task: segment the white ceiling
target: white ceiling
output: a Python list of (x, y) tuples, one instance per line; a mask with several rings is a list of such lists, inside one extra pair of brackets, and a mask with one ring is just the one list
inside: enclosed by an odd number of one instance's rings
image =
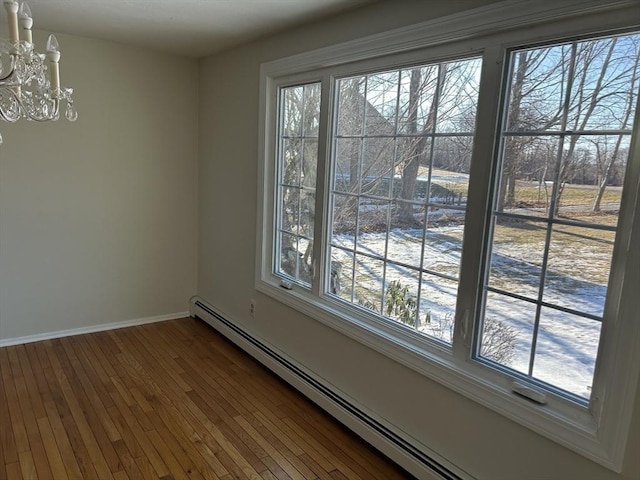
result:
[[(192, 56), (204, 56), (287, 27), (351, 9), (377, 0), (28, 0), (34, 19), (34, 28), (55, 32), (102, 39)], [(0, 32), (6, 33), (4, 8), (1, 18)]]

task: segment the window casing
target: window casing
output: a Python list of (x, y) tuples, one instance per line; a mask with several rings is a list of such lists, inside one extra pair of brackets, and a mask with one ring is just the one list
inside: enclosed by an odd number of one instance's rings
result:
[[(417, 41), (423, 49), (398, 49), (392, 55), (375, 58), (355, 42), (349, 61), (327, 67), (329, 52), (319, 52), (317, 65), (305, 55), (263, 66), (262, 183), (261, 236), (258, 241), (257, 288), (270, 295), (491, 408), (617, 471), (621, 465), (624, 444), (619, 435), (625, 424), (622, 395), (615, 391), (622, 378), (637, 380), (637, 363), (626, 367), (626, 373), (609, 380), (606, 372), (619, 371), (620, 354), (633, 359), (638, 347), (624, 344), (624, 337), (639, 327), (631, 324), (623, 278), (626, 266), (638, 261), (637, 255), (624, 247), (639, 222), (632, 205), (638, 194), (638, 139), (631, 141), (631, 129), (591, 127), (587, 133), (567, 128), (571, 96), (565, 84), (559, 124), (553, 124), (551, 133), (532, 126), (509, 128), (513, 113), (508, 107), (519, 55), (556, 48), (574, 49), (592, 39), (628, 35), (630, 25), (619, 24), (619, 16), (606, 12), (610, 31), (605, 34), (595, 17), (575, 23), (568, 15), (560, 28), (542, 25), (530, 33), (531, 41), (509, 32), (479, 40), (458, 40), (441, 44), (433, 38)], [(529, 147), (553, 142), (559, 160), (565, 151), (560, 142), (574, 143), (608, 136), (598, 147), (612, 148), (621, 137), (629, 150), (624, 197), (621, 202), (615, 247), (611, 225), (562, 217), (553, 205), (524, 212), (517, 202), (507, 210), (495, 201), (504, 185), (504, 165), (510, 139), (524, 137)], [(603, 327), (593, 387), (584, 392), (537, 374), (534, 362), (538, 332), (546, 328), (544, 310), (559, 306), (544, 297), (549, 275), (557, 235), (607, 242), (612, 273), (603, 310), (594, 313), (559, 304), (560, 313)], [(402, 103), (411, 111), (409, 93), (401, 103), (401, 89), (410, 90), (411, 71), (433, 69), (435, 81), (428, 96), (437, 112), (442, 93), (442, 66), (476, 61), (478, 72), (477, 101), (470, 129), (454, 128), (455, 118), (441, 129), (437, 118), (429, 130), (424, 128), (430, 113), (426, 107), (421, 127), (407, 126), (421, 121), (400, 115)], [(503, 219), (542, 228), (537, 292), (526, 295), (496, 286), (495, 258), (508, 256), (499, 240), (510, 237)], [(496, 308), (492, 294), (532, 306), (530, 353), (527, 367), (515, 367), (487, 350), (487, 336), (497, 334), (487, 328), (485, 312)], [(297, 91), (302, 99), (308, 91), (320, 102), (313, 105), (313, 129), (299, 127), (295, 141), (318, 143), (313, 157), (314, 175), (298, 172), (296, 185), (283, 181), (291, 133), (286, 129), (283, 106)], [(466, 190), (446, 189), (456, 195), (430, 195), (431, 187), (443, 188), (434, 178), (443, 171), (434, 167), (434, 153), (441, 139), (474, 139)], [(457, 229), (454, 260), (444, 272), (428, 265), (423, 252), (436, 244), (429, 235), (429, 218), (443, 209), (451, 217), (462, 217), (464, 230)], [(410, 138), (424, 139), (421, 152), (426, 170), (414, 199), (399, 199), (398, 150)], [(408, 204), (419, 221), (413, 239), (419, 244), (420, 254), (409, 262), (388, 247), (399, 242), (392, 214)], [(363, 288), (374, 293), (374, 300), (362, 299), (362, 285), (356, 288), (359, 269), (378, 272), (378, 286)], [(420, 303), (432, 297), (434, 287), (449, 293), (446, 313), (429, 305), (427, 320)], [(363, 169), (367, 141), (386, 144), (375, 151), (389, 151), (379, 158), (384, 167), (377, 169), (373, 160)], [(376, 208), (384, 224), (360, 230), (360, 221)], [(340, 223), (336, 219), (341, 202), (359, 205)], [(350, 119), (341, 109), (348, 101), (346, 90), (352, 88), (352, 125), (343, 127)], [(281, 240), (286, 236), (304, 244), (304, 252)], [(396, 117), (379, 113), (395, 102)], [(503, 13), (507, 26), (519, 12)], [(377, 79), (373, 96), (365, 85)], [(526, 247), (533, 250), (534, 241), (525, 236)], [(549, 181), (550, 188), (560, 189), (563, 183)], [(299, 158), (300, 171), (310, 164)], [(608, 237), (594, 240), (593, 231)], [(352, 126), (357, 115), (362, 118), (358, 127)], [(306, 184), (303, 178), (313, 178), (314, 185)], [(398, 44), (407, 36), (399, 31)], [(597, 345), (590, 357), (595, 364)]]

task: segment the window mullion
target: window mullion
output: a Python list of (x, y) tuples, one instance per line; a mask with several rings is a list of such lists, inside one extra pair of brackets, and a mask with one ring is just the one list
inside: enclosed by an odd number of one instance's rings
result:
[(453, 343), (453, 355), (461, 362), (469, 359), (472, 354), (472, 340), (477, 337), (479, 301), (482, 288), (483, 268), (491, 207), (490, 203), (494, 170), (494, 160), (496, 147), (495, 138), (499, 123), (499, 111), (496, 107), (503, 97), (502, 86), (502, 75), (505, 49), (501, 46), (493, 46), (484, 50), (476, 118), (483, 121), (476, 121), (476, 129), (470, 169), (465, 226), (462, 251)]
[(330, 118), (332, 114), (333, 88), (331, 76), (327, 73), (322, 77), (321, 88), (320, 117), (318, 135), (318, 154), (316, 184), (314, 228), (313, 263), (314, 270), (311, 289), (312, 294), (317, 297), (321, 296), (324, 292), (324, 286), (331, 271), (330, 267), (331, 261), (328, 246), (328, 230), (329, 208), (330, 173), (331, 137), (330, 131), (333, 123)]

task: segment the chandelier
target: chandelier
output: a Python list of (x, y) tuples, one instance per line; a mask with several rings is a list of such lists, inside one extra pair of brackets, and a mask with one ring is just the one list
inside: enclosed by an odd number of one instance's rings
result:
[[(37, 53), (34, 49), (32, 34), (33, 18), (28, 5), (24, 2), (19, 6), (17, 1), (5, 0), (4, 5), (8, 15), (8, 39), (0, 38), (0, 119), (13, 123), (22, 118), (34, 121), (59, 120), (61, 102), (66, 102), (65, 117), (70, 121), (77, 120), (77, 112), (74, 107), (72, 97), (73, 89), (60, 86), (59, 64), (60, 54), (58, 41), (54, 35), (50, 35), (46, 44), (46, 54)], [(0, 133), (0, 145), (3, 138)]]

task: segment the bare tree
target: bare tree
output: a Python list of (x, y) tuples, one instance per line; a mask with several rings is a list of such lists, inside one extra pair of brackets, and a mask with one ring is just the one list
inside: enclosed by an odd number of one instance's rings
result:
[[(398, 220), (401, 225), (412, 225), (416, 223), (413, 206), (410, 202), (416, 200), (416, 185), (420, 165), (433, 166), (429, 164), (429, 152), (432, 147), (435, 153), (440, 150), (433, 142), (441, 142), (441, 137), (436, 140), (431, 135), (437, 132), (458, 133), (468, 141), (475, 128), (475, 113), (477, 101), (477, 86), (475, 76), (478, 64), (473, 61), (454, 61), (431, 66), (412, 69), (410, 73), (409, 91), (406, 103), (400, 106), (398, 114), (399, 132), (408, 136), (397, 154), (397, 166), (402, 179), (399, 198), (405, 201), (399, 203)], [(461, 141), (454, 136), (449, 142), (457, 142), (458, 149), (470, 148), (470, 143)], [(453, 162), (460, 162), (460, 158), (456, 158)]]
[[(617, 41), (615, 37), (610, 39), (608, 48), (604, 42), (587, 42), (580, 44), (572, 44), (569, 69), (571, 77), (575, 77), (577, 81), (572, 82), (575, 93), (572, 97), (578, 99), (571, 104), (568, 112), (575, 119), (571, 122), (567, 122), (567, 128), (573, 131), (584, 131), (587, 126), (607, 87), (607, 74)], [(556, 192), (556, 199), (554, 215), (558, 213), (561, 197), (567, 183), (575, 171), (578, 158), (575, 154), (575, 149), (582, 135), (570, 135), (568, 147), (562, 156), (558, 169)], [(606, 49), (605, 57), (598, 72), (592, 68), (604, 49)], [(596, 79), (592, 89), (588, 89), (587, 85), (592, 82), (590, 76), (596, 74)]]
[[(583, 179), (589, 167), (585, 162), (596, 157), (595, 152), (604, 152), (605, 136), (596, 137), (592, 132), (600, 130), (623, 130), (628, 128), (635, 104), (638, 76), (638, 36), (629, 35), (527, 50), (515, 53), (513, 60), (506, 130), (510, 133), (505, 140), (500, 188), (498, 199), (498, 210), (515, 206), (517, 181), (528, 176), (530, 170), (534, 169), (545, 175), (538, 180), (542, 183), (552, 170), (554, 183), (554, 214), (558, 213), (563, 193), (568, 182)], [(550, 156), (542, 169), (531, 166), (530, 145), (542, 141), (539, 135), (548, 132), (550, 138), (554, 138), (553, 131), (569, 132), (558, 145), (553, 168), (549, 168)], [(606, 160), (600, 157), (599, 172), (599, 190), (594, 203), (594, 210), (598, 209), (609, 174), (619, 160), (622, 137), (618, 136), (614, 147), (607, 148), (608, 156)], [(587, 147), (583, 138), (587, 134), (591, 140), (591, 146)], [(594, 141), (600, 142), (596, 148)]]
[[(599, 142), (593, 142), (596, 149), (597, 181), (598, 188), (591, 211), (599, 212), (601, 208), (601, 203), (607, 186), (610, 180), (611, 174), (621, 155), (622, 148), (622, 136), (618, 135), (612, 152), (607, 152)], [(629, 123), (636, 104), (637, 97), (636, 93), (638, 89), (637, 85), (640, 77), (640, 48), (636, 48), (635, 59), (631, 68), (631, 74), (630, 83), (626, 97), (626, 104), (624, 110), (621, 128), (623, 130), (629, 128)], [(603, 145), (606, 147), (606, 141)]]
[[(506, 130), (512, 132), (548, 129), (560, 123), (562, 112), (562, 100), (566, 75), (566, 60), (563, 54), (559, 59), (553, 57), (558, 53), (548, 49), (520, 51), (514, 58), (513, 75), (510, 92)], [(520, 174), (526, 151), (535, 142), (535, 138), (524, 135), (508, 137), (505, 142), (503, 157), (502, 174), (497, 208), (499, 212), (516, 204), (516, 182)], [(544, 84), (544, 90), (540, 88)]]
[[(406, 200), (413, 200), (415, 196), (415, 187), (421, 160), (426, 148), (426, 136), (411, 138), (402, 156), (401, 174), (402, 178), (400, 197)], [(419, 132), (418, 123), (418, 110), (420, 106), (421, 94), (432, 80), (427, 74), (424, 82), (421, 68), (411, 69), (410, 80), (409, 105), (407, 116), (407, 134), (416, 136)], [(404, 202), (399, 205), (397, 214), (402, 225), (411, 225), (415, 224), (413, 205), (409, 203)], [(434, 125), (436, 104), (435, 99), (431, 99), (426, 120), (422, 128), (423, 132), (431, 131)], [(440, 77), (439, 84), (446, 76), (446, 67), (440, 69)]]

